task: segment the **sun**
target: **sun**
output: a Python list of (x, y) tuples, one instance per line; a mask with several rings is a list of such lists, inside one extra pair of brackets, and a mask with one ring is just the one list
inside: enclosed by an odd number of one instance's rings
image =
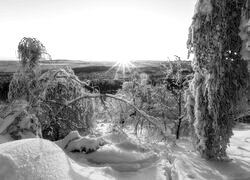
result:
[[(123, 78), (123, 80), (126, 76), (126, 72), (127, 73), (131, 72), (132, 69), (136, 67), (131, 61), (127, 60), (120, 60), (116, 62), (108, 71), (113, 70), (111, 69), (116, 69), (116, 70), (114, 78), (115, 79)], [(119, 76), (122, 75), (122, 77)]]
[(134, 64), (130, 62), (132, 61), (125, 60), (120, 60), (115, 63), (120, 66), (122, 68), (129, 69), (133, 67), (134, 67)]

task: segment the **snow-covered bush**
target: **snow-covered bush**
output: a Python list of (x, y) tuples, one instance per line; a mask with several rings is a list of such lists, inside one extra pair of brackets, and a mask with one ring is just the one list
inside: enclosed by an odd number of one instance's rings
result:
[(71, 68), (65, 68), (63, 69), (57, 69), (48, 71), (41, 75), (38, 80), (39, 88), (39, 108), (37, 115), (42, 125), (43, 137), (52, 140), (57, 140), (62, 138), (66, 136), (69, 132), (73, 130), (77, 130), (81, 133), (87, 133), (92, 126), (93, 106), (92, 100), (88, 99), (83, 99), (75, 102), (67, 106), (65, 103), (81, 96), (88, 92), (84, 87), (82, 83), (74, 73)]
[[(179, 98), (179, 93), (174, 93), (170, 91), (178, 92), (173, 88), (169, 88), (172, 86), (167, 82), (161, 83), (154, 86), (148, 83), (147, 75), (143, 74), (135, 73), (132, 76), (132, 81), (124, 82), (121, 90), (115, 95), (130, 102), (134, 105), (139, 109), (144, 111), (149, 115), (158, 119), (156, 123), (163, 128), (165, 132), (170, 132), (176, 135), (176, 130), (178, 127), (178, 119), (180, 115), (183, 115), (183, 111), (179, 111), (179, 104), (183, 110), (184, 103), (182, 95), (180, 100)], [(140, 132), (148, 137), (152, 138), (157, 136), (160, 140), (159, 132), (153, 125), (148, 122), (132, 107), (127, 104), (118, 101), (114, 99), (107, 99), (108, 108), (110, 111), (114, 123), (118, 123), (123, 127), (130, 126), (134, 127), (135, 134), (139, 135), (138, 132)], [(183, 95), (184, 91), (183, 82), (180, 82), (181, 86), (178, 91), (179, 92), (180, 90)], [(183, 125), (187, 126), (187, 123), (183, 123)], [(182, 114), (177, 114), (180, 112)], [(188, 134), (187, 132), (184, 133)]]
[(14, 140), (28, 138), (37, 137), (41, 137), (41, 127), (40, 123), (35, 115), (30, 110), (29, 104), (27, 101), (23, 100), (15, 100), (10, 104), (3, 109), (2, 108), (2, 112), (0, 112), (0, 134), (4, 135), (5, 134), (9, 134)]
[[(148, 114), (152, 108), (152, 103), (151, 99), (152, 95), (152, 87), (151, 85), (146, 83), (147, 78), (142, 77), (144, 76), (134, 72), (132, 81), (126, 82), (123, 85), (122, 89), (118, 91), (116, 95), (130, 102), (134, 105), (139, 109), (142, 110)], [(118, 122), (123, 125), (133, 125), (135, 128), (136, 135), (138, 131), (140, 126), (143, 127), (145, 119), (138, 114), (136, 112), (133, 107), (110, 98), (109, 103), (109, 107), (111, 110), (112, 116), (115, 117), (113, 121)], [(145, 126), (149, 126), (151, 125), (147, 125)]]
[(46, 53), (46, 50), (43, 44), (38, 40), (34, 38), (29, 38), (25, 37), (19, 42), (18, 49), (18, 57), (20, 61), (20, 66), (18, 70), (14, 74), (9, 87), (8, 99), (10, 102), (16, 99), (21, 99), (19, 98), (25, 99), (29, 101), (32, 95), (32, 91), (37, 87), (37, 78), (40, 74), (39, 67), (39, 60), (43, 53)]
[(70, 68), (49, 70), (43, 74), (40, 73), (39, 68), (39, 60), (43, 53), (47, 53), (43, 45), (40, 41), (34, 38), (23, 38), (18, 46), (18, 54), (20, 61), (20, 67), (14, 75), (10, 84), (8, 97), (10, 102), (20, 99), (25, 99), (29, 104), (32, 113), (36, 115), (42, 126), (42, 131), (43, 137), (52, 140), (57, 140), (62, 138), (68, 134), (71, 130), (78, 130), (82, 133), (88, 131), (92, 125), (93, 105), (91, 100), (85, 99), (66, 105), (65, 103), (85, 94), (86, 90), (83, 84)]
[[(176, 56), (176, 60), (171, 62), (169, 62), (170, 67), (165, 67), (166, 69), (165, 71), (166, 75), (164, 79), (164, 83), (163, 84), (166, 90), (166, 92), (170, 92), (172, 99), (173, 97), (173, 104), (175, 104), (175, 114), (176, 114), (174, 118), (176, 121), (176, 138), (179, 139), (180, 135), (181, 129), (189, 129), (189, 124), (187, 120), (184, 117), (185, 112), (184, 99), (185, 90), (188, 88), (188, 83), (193, 76), (193, 72), (190, 66), (188, 67), (183, 67), (184, 63), (185, 62), (181, 61), (180, 57)], [(185, 135), (190, 134), (186, 130)]]

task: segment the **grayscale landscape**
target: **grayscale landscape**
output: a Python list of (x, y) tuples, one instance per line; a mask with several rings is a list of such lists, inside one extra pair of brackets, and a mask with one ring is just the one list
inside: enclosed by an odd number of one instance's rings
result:
[(0, 180), (193, 180), (250, 180), (250, 9), (250, 0), (180, 0), (176, 1), (166, 0), (77, 0), (73, 1), (47, 0), (13, 0), (0, 2), (0, 21), (2, 25), (0, 38)]

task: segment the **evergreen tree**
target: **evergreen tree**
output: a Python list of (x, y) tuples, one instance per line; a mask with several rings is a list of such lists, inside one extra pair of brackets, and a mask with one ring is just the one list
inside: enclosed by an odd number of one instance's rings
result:
[(248, 75), (247, 62), (243, 60), (240, 53), (242, 44), (242, 41), (239, 35), (239, 27), (241, 22), (242, 12), (246, 12), (245, 8), (246, 0), (199, 0), (196, 6), (196, 10), (190, 30), (190, 34), (188, 42), (189, 50), (193, 51), (194, 55), (193, 67), (195, 74), (189, 89), (187, 107), (190, 121), (194, 126), (196, 145), (197, 149), (204, 158), (211, 159), (222, 160), (227, 159), (226, 150), (229, 140), (232, 135), (233, 119), (230, 114), (239, 96), (238, 92), (246, 85)]

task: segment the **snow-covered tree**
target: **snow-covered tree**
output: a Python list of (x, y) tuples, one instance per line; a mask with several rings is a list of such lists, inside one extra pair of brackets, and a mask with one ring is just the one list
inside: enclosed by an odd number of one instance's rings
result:
[(32, 91), (36, 88), (37, 84), (37, 77), (38, 77), (40, 73), (39, 68), (39, 60), (44, 52), (46, 54), (46, 50), (44, 46), (38, 39), (34, 38), (25, 37), (23, 38), (22, 38), (18, 45), (18, 57), (20, 61), (20, 66), (18, 70), (14, 74), (9, 87), (8, 99), (10, 102), (16, 99), (18, 99), (22, 98), (28, 101), (30, 100), (32, 93)]
[(196, 5), (195, 13), (190, 30), (188, 45), (189, 50), (194, 53), (193, 68), (195, 72), (194, 77), (190, 85), (188, 96), (188, 116), (194, 127), (196, 139), (196, 147), (202, 156), (208, 159), (213, 159), (222, 160), (227, 158), (226, 149), (229, 143), (229, 139), (232, 135), (233, 119), (230, 115), (234, 105), (239, 98), (241, 89), (246, 86), (248, 74), (247, 62), (241, 57), (242, 41), (239, 35), (239, 28), (241, 23), (242, 17), (249, 16), (249, 11), (245, 8), (247, 0), (199, 0)]
[(91, 99), (78, 101), (67, 106), (64, 102), (72, 100), (86, 93), (85, 83), (80, 81), (71, 68), (61, 68), (49, 70), (42, 74), (40, 70), (39, 62), (43, 54), (48, 54), (43, 44), (37, 39), (24, 37), (20, 42), (18, 46), (18, 56), (20, 60), (20, 67), (14, 75), (10, 84), (8, 98), (10, 102), (17, 100), (25, 100), (28, 102), (29, 106), (27, 114), (34, 113), (41, 124), (42, 128), (42, 134), (44, 138), (52, 140), (57, 140), (62, 138), (68, 134), (71, 130), (77, 130), (81, 133), (87, 132), (92, 126), (93, 105)]
[[(175, 116), (177, 126), (176, 127), (176, 138), (179, 139), (182, 120), (184, 117), (184, 93), (186, 88), (187, 90), (189, 80), (192, 78), (192, 71), (193, 70), (182, 67), (183, 61), (181, 61), (180, 57), (176, 56), (176, 61), (170, 62), (169, 61), (170, 67), (166, 68), (166, 78), (165, 76), (163, 85), (167, 88), (165, 89), (170, 93), (174, 100), (173, 103), (175, 107), (176, 105), (176, 118)], [(164, 92), (168, 95), (169, 93)]]

